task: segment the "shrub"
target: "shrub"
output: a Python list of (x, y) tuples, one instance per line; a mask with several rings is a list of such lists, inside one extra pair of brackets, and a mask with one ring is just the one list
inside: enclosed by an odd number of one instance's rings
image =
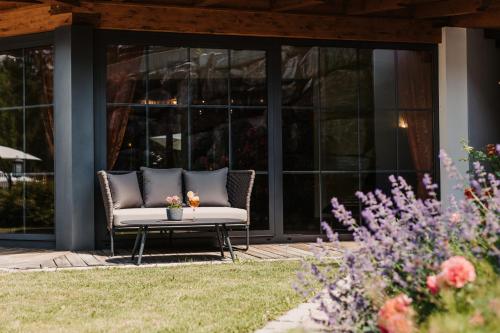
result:
[[(317, 261), (304, 264), (305, 271), (299, 274), (301, 292), (310, 293), (311, 280), (318, 281), (323, 287), (322, 291), (313, 296), (328, 319), (325, 324), (336, 332), (370, 332), (379, 331), (391, 333), (412, 331), (414, 327), (422, 324), (437, 310), (443, 309), (442, 299), (449, 290), (461, 289), (475, 280), (474, 264), (487, 262), (496, 273), (500, 267), (499, 236), (500, 196), (499, 183), (493, 174), (487, 174), (479, 163), (475, 162), (471, 181), (460, 175), (450, 158), (442, 150), (440, 158), (450, 177), (455, 179), (470, 199), (451, 197), (444, 205), (438, 198), (436, 193), (437, 187), (427, 174), (423, 180), (429, 196), (425, 199), (418, 199), (413, 190), (402, 177), (388, 177), (392, 185), (391, 197), (379, 190), (367, 193), (356, 193), (364, 208), (361, 215), (364, 223), (359, 224), (352, 218), (352, 214), (333, 197), (332, 204), (334, 216), (351, 230), (358, 249), (342, 251), (342, 260), (332, 262), (332, 258), (338, 256), (340, 245), (337, 236), (326, 223), (322, 224), (330, 243), (323, 243), (320, 239), (316, 252)], [(337, 274), (332, 274), (332, 265), (339, 265)]]

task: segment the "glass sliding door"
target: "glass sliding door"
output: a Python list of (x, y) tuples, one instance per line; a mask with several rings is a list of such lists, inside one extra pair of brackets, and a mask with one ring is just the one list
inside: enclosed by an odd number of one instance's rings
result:
[(420, 196), (426, 195), (420, 180), (424, 173), (433, 173), (435, 156), (433, 140), (434, 117), (432, 98), (432, 53), (427, 51), (361, 49), (354, 48), (282, 46), (282, 75), (283, 175), (283, 217), (285, 234), (320, 234), (320, 221), (328, 221), (338, 232), (348, 231), (334, 219), (331, 213), (330, 199), (336, 196), (357, 219), (361, 208), (354, 194), (359, 190), (366, 191), (378, 188), (388, 192), (390, 188), (387, 178), (391, 174), (404, 176)]
[(108, 45), (107, 50), (107, 151), (108, 170), (137, 170), (141, 166), (160, 168), (178, 167), (193, 170), (212, 170), (224, 167), (234, 170), (253, 169), (257, 172), (252, 201), (252, 230), (269, 230), (268, 132), (266, 51), (153, 46), (144, 47), (131, 45)]
[(9, 51), (0, 51), (0, 233), (33, 234), (54, 234), (54, 150), (53, 129), (54, 125), (52, 97), (53, 81), (53, 50), (51, 46), (46, 47), (28, 48)]

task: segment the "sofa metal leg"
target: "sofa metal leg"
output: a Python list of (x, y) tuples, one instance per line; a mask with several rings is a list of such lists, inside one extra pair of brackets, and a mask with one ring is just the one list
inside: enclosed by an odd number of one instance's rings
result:
[(245, 227), (246, 231), (246, 244), (245, 251), (248, 251), (249, 250), (250, 240), (250, 234), (249, 227), (248, 225)]
[(114, 255), (114, 228), (110, 230), (110, 247), (111, 257), (115, 256)]
[(142, 231), (142, 227), (139, 227), (137, 233), (134, 245), (132, 252), (131, 259), (133, 261), (138, 248), (140, 237), (141, 239)]
[(224, 252), (224, 246), (221, 239), (220, 230), (220, 226), (218, 225), (216, 225), (215, 230), (217, 237), (217, 239), (221, 254), (221, 256), (224, 260), (225, 257)]

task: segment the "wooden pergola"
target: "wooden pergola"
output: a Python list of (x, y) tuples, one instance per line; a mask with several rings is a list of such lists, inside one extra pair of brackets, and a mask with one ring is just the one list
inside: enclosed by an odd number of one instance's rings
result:
[(147, 31), (248, 36), (367, 41), (427, 43), (440, 43), (442, 26), (494, 29), (500, 28), (500, 0), (142, 0), (113, 0), (101, 1), (57, 0), (22, 0), (10, 1), (0, 0), (0, 37), (16, 36), (51, 31), (61, 26), (81, 24), (89, 24), (99, 29)]

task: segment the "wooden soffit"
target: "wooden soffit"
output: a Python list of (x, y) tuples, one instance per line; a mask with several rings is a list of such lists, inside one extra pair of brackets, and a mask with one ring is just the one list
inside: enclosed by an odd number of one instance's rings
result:
[[(367, 41), (426, 43), (440, 43), (442, 30), (431, 21), (408, 18), (393, 18), (365, 16), (303, 14), (285, 12), (301, 6), (295, 2), (282, 3), (273, 10), (242, 10), (205, 7), (189, 7), (131, 3), (120, 1), (107, 2), (61, 1), (53, 2), (49, 1), (41, 5), (27, 6), (0, 12), (0, 37), (20, 35), (53, 30), (60, 26), (75, 24), (92, 24), (98, 29), (145, 31), (264, 37), (278, 37), (310, 39)], [(312, 5), (320, 1), (312, 1), (307, 3)]]

